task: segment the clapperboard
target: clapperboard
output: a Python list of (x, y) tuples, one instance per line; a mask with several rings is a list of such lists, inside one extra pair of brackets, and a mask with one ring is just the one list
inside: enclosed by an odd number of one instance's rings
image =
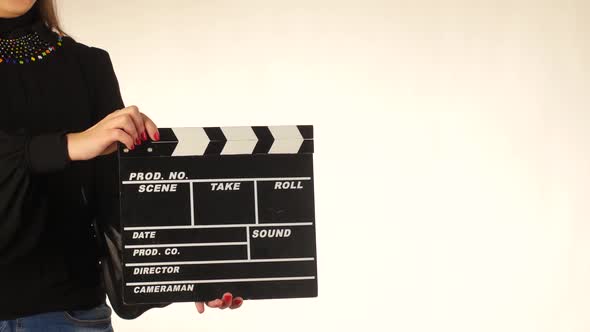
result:
[(318, 292), (313, 169), (313, 126), (277, 126), (268, 127), (160, 128), (160, 142), (147, 141), (130, 151), (121, 143), (118, 150), (121, 218), (123, 239), (124, 302), (130, 304), (197, 301), (208, 301), (219, 297), (227, 291), (247, 299), (262, 299), (316, 297)]

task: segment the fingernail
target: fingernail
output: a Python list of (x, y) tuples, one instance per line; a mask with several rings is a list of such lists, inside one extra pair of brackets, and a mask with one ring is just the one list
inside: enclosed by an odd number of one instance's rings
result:
[(142, 142), (138, 137), (135, 142), (136, 142), (136, 145), (141, 145)]
[(158, 141), (160, 140), (160, 137), (159, 132), (156, 132), (154, 136), (155, 136), (155, 140)]
[(232, 296), (230, 295), (225, 295), (223, 299), (225, 303), (227, 303), (231, 302), (232, 298)]
[(235, 305), (241, 305), (243, 301), (241, 300), (235, 300), (234, 304), (235, 302)]
[(135, 145), (132, 145), (130, 148), (130, 150), (134, 150), (135, 149)]
[(143, 141), (147, 141), (147, 135), (145, 131), (144, 131), (141, 136)]

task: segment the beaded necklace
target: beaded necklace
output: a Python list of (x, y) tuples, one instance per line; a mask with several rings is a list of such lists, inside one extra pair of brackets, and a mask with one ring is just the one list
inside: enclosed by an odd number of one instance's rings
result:
[(37, 32), (33, 31), (32, 33), (13, 39), (4, 39), (0, 38), (0, 64), (20, 64), (22, 65), (26, 63), (40, 61), (51, 53), (56, 51), (56, 48), (62, 46), (62, 36), (59, 35), (55, 46), (44, 40), (42, 40)]

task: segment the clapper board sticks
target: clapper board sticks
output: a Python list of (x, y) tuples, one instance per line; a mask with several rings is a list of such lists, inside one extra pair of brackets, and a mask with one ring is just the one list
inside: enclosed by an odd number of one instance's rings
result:
[(207, 301), (221, 297), (226, 290), (246, 299), (316, 297), (318, 292), (314, 197), (313, 158), (313, 126), (277, 126), (270, 127), (160, 128), (160, 142), (147, 141), (130, 151), (120, 144), (118, 152), (121, 219), (123, 236), (124, 302), (129, 304), (198, 301)]

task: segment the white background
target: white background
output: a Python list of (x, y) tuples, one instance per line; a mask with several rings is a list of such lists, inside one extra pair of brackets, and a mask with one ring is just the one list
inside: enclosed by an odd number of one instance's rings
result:
[(452, 331), (579, 332), (590, 330), (590, 197), (589, 24), (590, 4), (587, 0), (524, 1), (512, 0), (406, 0), (248, 0), (195, 1), (105, 0), (98, 1), (58, 0), (65, 30), (82, 42), (109, 50), (127, 103), (136, 104), (161, 127), (302, 124), (316, 125), (316, 192), (320, 295), (318, 299), (265, 301), (247, 301), (240, 311), (212, 311), (200, 316), (190, 303), (150, 311), (136, 321), (114, 321), (117, 331), (335, 331), (377, 328), (382, 331)]

